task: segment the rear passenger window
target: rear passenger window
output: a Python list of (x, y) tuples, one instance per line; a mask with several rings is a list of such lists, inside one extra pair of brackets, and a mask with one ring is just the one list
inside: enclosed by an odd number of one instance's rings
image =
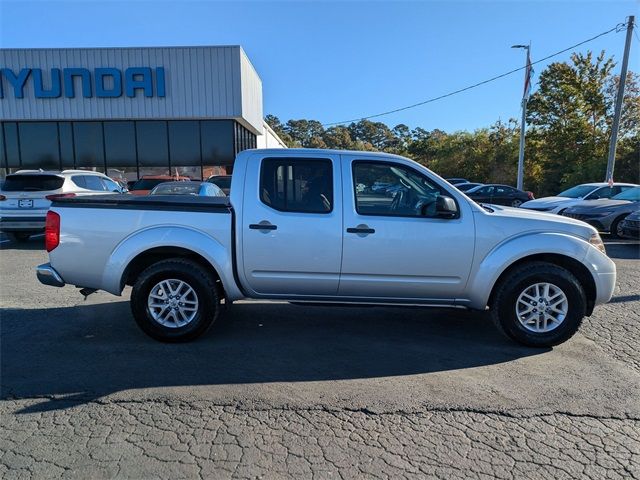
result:
[(324, 159), (268, 158), (263, 160), (261, 169), (260, 190), (260, 198), (263, 203), (277, 210), (291, 212), (316, 213), (328, 213), (332, 211), (333, 205), (333, 181), (332, 164), (330, 160)]
[(85, 175), (84, 177), (85, 185), (87, 186), (83, 187), (90, 190), (99, 191), (105, 191), (105, 187), (102, 182), (100, 177), (91, 175)]
[(77, 186), (81, 188), (86, 188), (85, 176), (81, 175), (76, 175), (78, 176), (72, 176), (71, 181)]

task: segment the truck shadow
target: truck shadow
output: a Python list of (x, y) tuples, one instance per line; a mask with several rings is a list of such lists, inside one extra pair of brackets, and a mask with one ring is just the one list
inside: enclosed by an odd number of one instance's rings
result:
[(1, 374), (3, 398), (23, 398), (44, 397), (48, 399), (20, 412), (24, 413), (66, 408), (123, 390), (155, 387), (320, 381), (410, 375), (461, 369), (501, 363), (547, 351), (522, 347), (502, 337), (484, 314), (446, 309), (315, 307), (307, 307), (267, 302), (249, 302), (234, 305), (203, 338), (189, 344), (161, 344), (147, 337), (137, 328), (130, 314), (128, 301), (39, 310), (7, 309), (2, 313), (1, 338)]

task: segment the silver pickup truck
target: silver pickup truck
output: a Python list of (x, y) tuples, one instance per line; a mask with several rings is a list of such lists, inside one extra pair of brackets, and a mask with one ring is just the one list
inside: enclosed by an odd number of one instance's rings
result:
[(617, 273), (596, 230), (585, 223), (564, 217), (518, 209), (477, 204), (427, 168), (403, 157), (380, 153), (303, 149), (243, 151), (236, 159), (229, 198), (182, 197), (178, 196), (137, 197), (120, 195), (55, 200), (47, 215), (45, 239), (51, 262), (37, 267), (38, 279), (48, 285), (82, 287), (85, 294), (98, 289), (120, 296), (127, 285), (132, 285), (131, 306), (136, 323), (153, 338), (164, 341), (186, 341), (203, 334), (220, 313), (220, 305), (244, 298), (269, 299), (328, 304), (387, 304), (488, 309), (498, 328), (512, 339), (529, 346), (554, 346), (575, 334), (583, 318), (612, 297)]

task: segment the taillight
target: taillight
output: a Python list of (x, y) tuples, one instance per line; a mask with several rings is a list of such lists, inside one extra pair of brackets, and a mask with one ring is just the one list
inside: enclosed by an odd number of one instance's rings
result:
[(47, 195), (45, 198), (48, 200), (53, 201), (60, 198), (65, 198), (74, 197), (77, 195), (74, 193), (66, 193), (64, 194), (57, 194)]
[(59, 214), (53, 211), (48, 211), (46, 215), (45, 230), (45, 247), (48, 253), (55, 249), (59, 245), (60, 235), (60, 218)]

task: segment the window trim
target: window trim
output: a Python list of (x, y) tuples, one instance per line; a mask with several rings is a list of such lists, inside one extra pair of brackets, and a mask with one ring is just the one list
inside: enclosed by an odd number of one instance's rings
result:
[[(261, 159), (258, 181), (258, 196), (260, 203), (273, 210), (285, 213), (297, 213), (317, 215), (325, 215), (333, 213), (335, 206), (335, 190), (334, 186), (335, 180), (334, 171), (334, 167), (332, 159), (327, 157), (318, 157), (288, 156), (286, 157), (265, 157)], [(328, 162), (330, 167), (331, 181), (331, 197), (330, 201), (331, 209), (324, 212), (320, 212), (293, 210), (278, 208), (272, 205), (265, 203), (262, 197), (262, 180), (266, 161), (273, 161), (271, 160), (293, 163), (297, 161), (309, 161), (313, 162), (317, 161), (324, 162)]]
[[(361, 216), (375, 217), (396, 218), (428, 219), (433, 220), (450, 220), (459, 219), (461, 216), (460, 204), (455, 196), (446, 189), (415, 168), (403, 163), (386, 160), (382, 161), (378, 160), (371, 160), (360, 159), (351, 161), (351, 183), (353, 194), (353, 204), (356, 213)], [(358, 208), (357, 196), (355, 178), (355, 167), (359, 164), (368, 164), (394, 166), (400, 166), (420, 176), (425, 177), (431, 181), (441, 192), (441, 196), (443, 196), (443, 192), (456, 203), (457, 211), (456, 216), (448, 218), (440, 217), (432, 217), (416, 215), (393, 215), (379, 214), (361, 213)]]

